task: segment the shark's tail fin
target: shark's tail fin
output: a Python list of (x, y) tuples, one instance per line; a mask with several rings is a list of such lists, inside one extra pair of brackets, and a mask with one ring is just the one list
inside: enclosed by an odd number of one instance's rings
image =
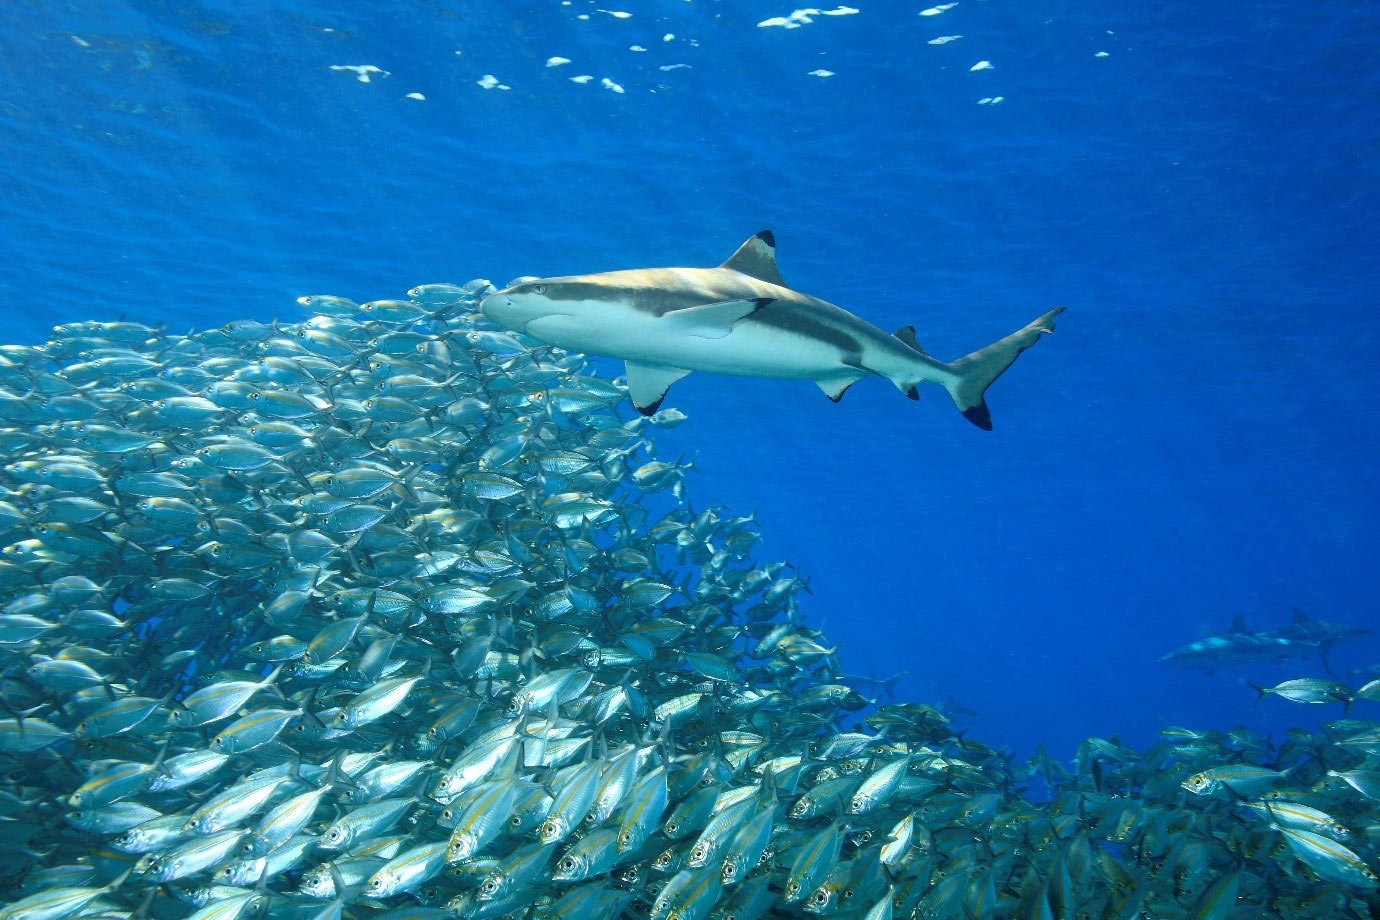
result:
[(1065, 307), (1056, 307), (1017, 331), (955, 361), (950, 366), (957, 376), (946, 386), (957, 407), (970, 422), (985, 430), (991, 430), (992, 425), (990, 413), (984, 399), (985, 391), (1016, 359), (1023, 351), (1035, 343), (1041, 335), (1053, 331), (1055, 317), (1064, 311)]

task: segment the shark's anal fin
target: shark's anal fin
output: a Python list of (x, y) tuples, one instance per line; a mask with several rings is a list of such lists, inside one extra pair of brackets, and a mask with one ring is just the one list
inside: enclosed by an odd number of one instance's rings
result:
[(788, 287), (777, 270), (776, 262), (774, 234), (769, 230), (763, 230), (751, 237), (726, 261), (719, 267), (733, 270), (772, 284)]
[(683, 334), (709, 339), (723, 338), (730, 334), (735, 324), (773, 301), (773, 298), (754, 298), (741, 300), (703, 304), (672, 311), (664, 314), (662, 320), (674, 325), (677, 331)]
[(684, 369), (659, 365), (642, 364), (626, 361), (628, 393), (636, 409), (643, 415), (652, 415), (657, 411), (669, 387), (692, 371)]

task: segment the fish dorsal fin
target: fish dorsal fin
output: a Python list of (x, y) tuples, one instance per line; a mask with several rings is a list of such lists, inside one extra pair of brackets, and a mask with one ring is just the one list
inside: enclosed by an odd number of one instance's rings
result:
[(893, 333), (894, 337), (898, 339), (911, 348), (922, 354), (928, 354), (918, 343), (916, 339), (915, 330), (914, 326), (908, 325)]
[(763, 230), (751, 237), (725, 262), (719, 267), (733, 270), (760, 280), (783, 287), (787, 287), (776, 266), (775, 242), (772, 230)]
[(643, 364), (627, 361), (626, 365), (629, 396), (635, 407), (642, 415), (650, 415), (656, 412), (670, 386), (691, 372), (689, 370), (667, 366)]
[(1234, 618), (1228, 632), (1231, 634), (1245, 634), (1249, 632), (1246, 626), (1243, 616), (1239, 615)]
[(1312, 618), (1300, 609), (1296, 607), (1292, 609), (1294, 623), (1310, 622)]

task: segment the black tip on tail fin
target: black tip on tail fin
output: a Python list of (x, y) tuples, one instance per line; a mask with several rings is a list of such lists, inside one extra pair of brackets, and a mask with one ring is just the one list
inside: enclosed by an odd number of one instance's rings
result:
[(973, 424), (985, 431), (991, 431), (993, 426), (990, 411), (984, 400), (976, 405), (962, 410), (962, 414)]
[(991, 430), (991, 419), (984, 400), (984, 392), (1019, 356), (1043, 335), (1052, 332), (1055, 318), (1064, 310), (1057, 306), (1015, 332), (955, 361), (949, 366), (955, 377), (944, 382), (956, 406), (968, 420), (983, 430)]

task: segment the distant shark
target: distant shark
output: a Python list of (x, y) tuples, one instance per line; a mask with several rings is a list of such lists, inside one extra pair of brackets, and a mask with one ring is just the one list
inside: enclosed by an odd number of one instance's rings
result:
[(950, 363), (934, 359), (919, 346), (911, 325), (891, 334), (834, 305), (790, 288), (776, 269), (774, 234), (765, 230), (748, 239), (727, 261), (714, 268), (649, 268), (539, 279), (518, 284), (484, 298), (480, 308), (489, 319), (546, 343), (573, 351), (625, 359), (630, 400), (644, 416), (656, 412), (671, 385), (693, 371), (756, 377), (812, 380), (836, 403), (853, 383), (870, 374), (886, 378), (913, 400), (919, 383), (929, 381), (944, 386), (963, 415), (983, 430), (992, 430), (991, 416), (983, 395), (988, 387), (1026, 349), (1054, 328), (1053, 320), (1064, 308), (1052, 309), (1018, 331)]
[(1160, 663), (1187, 668), (1200, 668), (1212, 672), (1221, 667), (1285, 660), (1296, 656), (1303, 657), (1318, 651), (1325, 668), (1331, 672), (1328, 656), (1335, 643), (1369, 634), (1371, 629), (1315, 619), (1295, 607), (1293, 620), (1286, 626), (1273, 631), (1251, 632), (1241, 616), (1236, 617), (1227, 632), (1208, 636), (1170, 652), (1160, 659)]
[(1178, 667), (1203, 669), (1211, 673), (1222, 667), (1286, 660), (1291, 657), (1305, 655), (1317, 648), (1314, 643), (1248, 631), (1242, 618), (1238, 616), (1227, 632), (1208, 636), (1174, 650), (1159, 659), (1161, 663)]

